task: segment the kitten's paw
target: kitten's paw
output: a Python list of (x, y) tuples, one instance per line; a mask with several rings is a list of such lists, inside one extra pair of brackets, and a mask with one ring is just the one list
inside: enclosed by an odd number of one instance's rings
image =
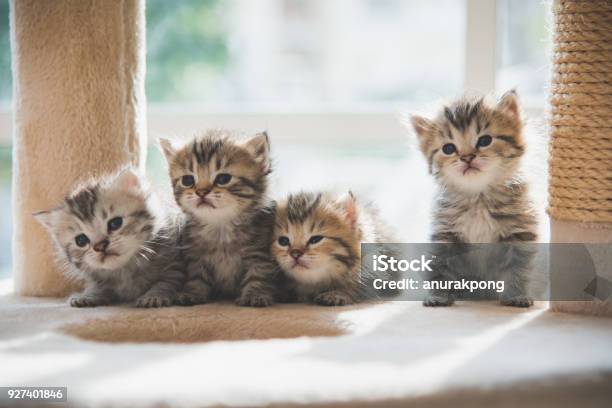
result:
[(516, 307), (527, 308), (533, 305), (533, 299), (528, 296), (522, 295), (512, 297), (500, 299), (500, 304), (504, 306)]
[(173, 298), (169, 296), (165, 295), (158, 294), (154, 295), (147, 295), (145, 294), (137, 299), (135, 306), (141, 308), (154, 308), (167, 307), (173, 305)]
[(248, 293), (250, 294), (243, 294), (235, 301), (239, 306), (256, 307), (266, 307), (274, 304), (272, 296), (265, 294), (254, 294)]
[(443, 295), (429, 295), (423, 302), (423, 306), (430, 307), (442, 307), (451, 306), (454, 302), (453, 298), (449, 296)]
[(85, 295), (73, 295), (69, 297), (68, 303), (73, 307), (94, 307), (105, 304), (98, 299), (94, 297)]
[(185, 306), (190, 306), (199, 304), (203, 304), (207, 302), (207, 299), (201, 296), (188, 292), (181, 292), (177, 294), (174, 304)]
[(344, 292), (338, 291), (327, 291), (329, 292), (324, 292), (318, 295), (314, 298), (314, 302), (320, 305), (331, 306), (342, 306), (351, 304), (353, 302), (350, 296)]

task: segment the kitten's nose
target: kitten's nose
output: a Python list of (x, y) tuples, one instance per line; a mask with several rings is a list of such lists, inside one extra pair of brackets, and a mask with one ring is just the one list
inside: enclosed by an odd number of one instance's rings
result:
[(475, 155), (474, 154), (470, 154), (468, 155), (464, 155), (460, 157), (460, 160), (468, 164), (472, 162), (475, 157)]
[(206, 196), (210, 191), (211, 190), (203, 188), (201, 189), (196, 189), (195, 193), (201, 198), (205, 198)]
[(104, 252), (107, 247), (108, 247), (109, 243), (109, 241), (105, 239), (97, 243), (93, 246), (94, 251), (99, 252)]
[(290, 255), (293, 259), (297, 260), (303, 255), (303, 251), (296, 249), (294, 249), (290, 251)]

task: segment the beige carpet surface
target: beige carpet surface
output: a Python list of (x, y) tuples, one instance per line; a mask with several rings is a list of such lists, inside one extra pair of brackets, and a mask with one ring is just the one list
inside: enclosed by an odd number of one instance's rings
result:
[(532, 394), (543, 400), (575, 388), (577, 401), (596, 403), (608, 402), (612, 397), (608, 386), (612, 369), (612, 320), (548, 312), (541, 307), (524, 310), (501, 307), (495, 304), (467, 302), (445, 309), (426, 309), (414, 302), (395, 302), (334, 309), (305, 305), (280, 305), (267, 309), (240, 308), (228, 303), (156, 310), (139, 310), (122, 307), (71, 309), (62, 300), (25, 298), (4, 294), (0, 302), (0, 385), (68, 386), (70, 406), (159, 406), (190, 407), (214, 405), (256, 405), (302, 403), (325, 404), (353, 401), (386, 401), (397, 406), (409, 401), (419, 406), (428, 401), (443, 405), (445, 401), (466, 402), (502, 398), (510, 405), (520, 397), (513, 391), (530, 384), (545, 384), (523, 394), (527, 402)]

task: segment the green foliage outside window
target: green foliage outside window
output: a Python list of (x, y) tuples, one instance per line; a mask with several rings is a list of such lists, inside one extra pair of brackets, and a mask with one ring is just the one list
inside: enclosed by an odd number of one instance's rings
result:
[[(156, 102), (182, 102), (208, 99), (199, 92), (206, 92), (207, 88), (212, 90), (212, 81), (223, 72), (228, 60), (228, 34), (224, 25), (224, 17), (218, 0), (182, 0), (178, 1), (156, 0), (147, 0), (146, 8), (147, 28), (147, 64), (146, 91), (148, 100)], [(206, 88), (207, 83), (211, 86)]]

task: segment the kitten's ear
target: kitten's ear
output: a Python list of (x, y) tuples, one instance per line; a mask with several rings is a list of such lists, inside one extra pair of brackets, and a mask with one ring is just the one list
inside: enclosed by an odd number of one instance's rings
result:
[(335, 205), (341, 212), (347, 221), (350, 223), (351, 227), (355, 227), (357, 223), (358, 217), (358, 211), (357, 202), (356, 198), (350, 189), (349, 192), (341, 197), (335, 201)]
[(410, 115), (410, 122), (419, 140), (421, 140), (426, 137), (429, 132), (435, 127), (432, 121), (424, 117), (417, 115)]
[(257, 162), (262, 164), (265, 172), (269, 171), (271, 167), (270, 158), (270, 145), (268, 136), (267, 131), (263, 131), (248, 139), (244, 145), (248, 152), (254, 157)]
[(170, 162), (171, 158), (175, 156), (176, 150), (170, 140), (165, 138), (159, 138), (159, 144), (161, 148), (161, 149), (165, 156), (167, 161)]
[(132, 168), (128, 167), (120, 172), (115, 179), (112, 184), (121, 190), (126, 192), (133, 191), (140, 191), (142, 187), (141, 183), (141, 179), (138, 173)]
[(59, 207), (54, 209), (43, 211), (35, 212), (32, 214), (35, 219), (38, 222), (49, 231), (52, 232), (54, 231), (56, 224), (57, 217), (59, 213), (64, 207)]
[(519, 119), (520, 113), (519, 102), (517, 92), (513, 89), (503, 94), (498, 103), (497, 108), (501, 111), (509, 114)]

